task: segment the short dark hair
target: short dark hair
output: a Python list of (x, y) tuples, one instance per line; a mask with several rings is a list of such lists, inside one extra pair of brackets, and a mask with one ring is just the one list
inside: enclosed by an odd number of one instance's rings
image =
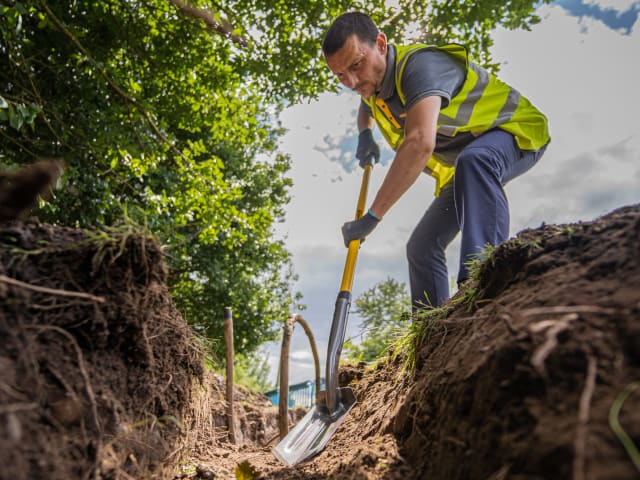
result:
[(326, 55), (332, 55), (342, 48), (349, 37), (354, 34), (362, 41), (372, 44), (375, 44), (379, 31), (372, 19), (368, 15), (358, 12), (349, 12), (341, 15), (335, 20), (329, 28), (325, 36), (322, 46), (323, 53)]

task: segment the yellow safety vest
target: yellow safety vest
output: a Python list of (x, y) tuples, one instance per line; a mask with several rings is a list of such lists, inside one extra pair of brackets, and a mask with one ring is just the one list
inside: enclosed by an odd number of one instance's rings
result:
[[(483, 68), (469, 62), (466, 48), (457, 44), (450, 44), (438, 47), (421, 44), (414, 45), (396, 47), (395, 83), (398, 94), (403, 105), (406, 101), (401, 86), (401, 80), (408, 60), (412, 54), (425, 49), (437, 49), (454, 55), (464, 62), (466, 69), (466, 79), (459, 93), (452, 98), (448, 106), (440, 111), (438, 120), (437, 133), (451, 137), (461, 132), (470, 132), (475, 136), (497, 127), (511, 133), (515, 138), (520, 149), (537, 151), (549, 142), (547, 118), (517, 91)], [(373, 95), (363, 101), (370, 107), (373, 117), (386, 140), (395, 151), (404, 141), (404, 130), (393, 116), (384, 101)], [(442, 163), (431, 155), (426, 166), (426, 171), (437, 180), (435, 195), (439, 195), (442, 188), (454, 177), (454, 167)]]

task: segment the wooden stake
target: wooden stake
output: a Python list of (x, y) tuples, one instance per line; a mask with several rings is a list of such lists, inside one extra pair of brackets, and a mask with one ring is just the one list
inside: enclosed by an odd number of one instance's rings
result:
[(289, 386), (289, 360), (290, 340), (294, 329), (295, 315), (291, 315), (285, 322), (282, 341), (280, 361), (279, 397), (279, 412), (278, 421), (280, 437), (281, 440), (288, 434), (288, 408)]
[(229, 439), (232, 444), (236, 443), (235, 421), (234, 408), (234, 378), (234, 354), (233, 331), (233, 324), (232, 311), (230, 307), (225, 307), (224, 312), (224, 332), (226, 347), (226, 388), (227, 410), (227, 421), (228, 425)]

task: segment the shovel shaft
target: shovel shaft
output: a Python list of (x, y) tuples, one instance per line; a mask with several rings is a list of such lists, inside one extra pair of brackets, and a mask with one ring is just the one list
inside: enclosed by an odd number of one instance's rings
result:
[[(353, 240), (349, 243), (347, 258), (345, 264), (340, 291), (345, 291), (350, 292), (352, 288), (354, 274), (357, 257), (360, 245), (360, 240)], [(372, 168), (373, 168), (371, 164), (367, 164), (364, 168), (364, 172), (361, 184), (355, 217), (355, 219), (361, 218), (364, 214), (365, 207), (368, 190), (369, 180)]]
[[(351, 298), (351, 291), (356, 261), (360, 245), (360, 240), (352, 240), (349, 245), (341, 286), (336, 303), (329, 339), (326, 366), (326, 401), (328, 410), (331, 416), (336, 413), (339, 400), (338, 367), (346, 329)], [(357, 206), (355, 217), (357, 219), (363, 216), (366, 202), (369, 180), (372, 168), (372, 163), (365, 165)]]
[(338, 395), (339, 384), (338, 380), (339, 362), (343, 345), (351, 298), (350, 291), (341, 291), (337, 297), (329, 339), (326, 363), (326, 405), (330, 414), (335, 414), (339, 400)]

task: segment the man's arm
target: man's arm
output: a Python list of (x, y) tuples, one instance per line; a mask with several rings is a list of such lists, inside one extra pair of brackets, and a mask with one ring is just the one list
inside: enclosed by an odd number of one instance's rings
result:
[[(425, 167), (435, 147), (436, 138), (437, 122), (442, 99), (438, 96), (429, 96), (418, 101), (408, 110), (405, 125), (405, 140), (398, 149), (395, 157), (380, 188), (377, 193), (370, 210), (378, 218), (382, 218), (388, 211), (402, 196), (416, 180)], [(357, 120), (360, 128), (360, 113)]]
[(373, 128), (375, 125), (375, 120), (367, 110), (363, 108), (362, 103), (358, 111), (357, 120), (357, 124), (358, 132), (362, 132), (366, 128), (374, 129)]

